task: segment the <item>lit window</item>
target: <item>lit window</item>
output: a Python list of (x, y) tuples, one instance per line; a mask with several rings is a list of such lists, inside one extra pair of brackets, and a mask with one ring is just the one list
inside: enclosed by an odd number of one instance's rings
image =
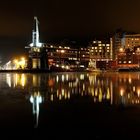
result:
[(109, 52), (109, 50), (106, 51)]
[(101, 52), (101, 50), (98, 51)]
[(102, 47), (99, 48), (102, 49)]
[(126, 61), (122, 62), (125, 64), (126, 64)]
[(119, 64), (121, 64), (121, 61), (119, 61)]
[(106, 46), (110, 46), (110, 44), (106, 44)]
[(132, 61), (127, 62), (130, 64), (131, 62)]
[(93, 43), (96, 43), (96, 41), (93, 41)]
[(109, 49), (109, 47), (106, 48)]
[(98, 44), (98, 46), (102, 46), (102, 44)]
[(98, 43), (101, 43), (101, 41), (98, 41)]
[(94, 48), (97, 49), (97, 47)]

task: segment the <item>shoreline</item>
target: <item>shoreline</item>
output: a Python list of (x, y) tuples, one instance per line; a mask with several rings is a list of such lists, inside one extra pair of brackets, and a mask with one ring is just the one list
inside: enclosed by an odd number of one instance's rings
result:
[(140, 72), (140, 70), (139, 69), (135, 70), (137, 69), (132, 70), (134, 69), (127, 69), (113, 70), (92, 70), (94, 71), (86, 70), (56, 70), (42, 69), (30, 69), (32, 70), (26, 69), (19, 69), (17, 70), (0, 70), (0, 73), (55, 73), (59, 72), (57, 73), (62, 72), (82, 72), (93, 73), (97, 73), (112, 72), (121, 72), (119, 73), (126, 72)]

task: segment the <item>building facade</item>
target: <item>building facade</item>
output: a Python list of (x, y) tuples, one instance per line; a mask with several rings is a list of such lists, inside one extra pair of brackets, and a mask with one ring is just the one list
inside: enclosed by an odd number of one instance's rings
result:
[(140, 34), (127, 34), (123, 36), (122, 41), (122, 47), (124, 48), (128, 48), (132, 49), (136, 46), (140, 46)]
[(93, 40), (89, 45), (88, 49), (89, 53), (89, 67), (97, 69), (95, 68), (98, 68), (103, 69), (101, 68), (107, 69), (107, 65), (109, 64), (109, 61), (112, 61), (113, 54), (112, 49), (111, 40), (107, 41), (108, 40)]

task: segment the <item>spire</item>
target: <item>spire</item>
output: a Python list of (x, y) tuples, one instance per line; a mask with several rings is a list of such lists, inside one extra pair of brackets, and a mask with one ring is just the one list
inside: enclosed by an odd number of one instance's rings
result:
[(41, 47), (42, 45), (42, 43), (40, 43), (39, 38), (39, 22), (36, 16), (34, 16), (34, 22), (32, 34), (32, 44), (31, 42), (30, 47)]

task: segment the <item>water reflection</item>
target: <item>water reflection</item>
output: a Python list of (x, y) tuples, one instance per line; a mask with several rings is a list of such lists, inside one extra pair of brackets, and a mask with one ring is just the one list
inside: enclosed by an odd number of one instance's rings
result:
[(33, 115), (35, 116), (35, 128), (39, 127), (38, 126), (39, 114), (40, 106), (39, 106), (42, 102), (42, 95), (41, 97), (39, 90), (38, 92), (34, 92), (30, 97), (30, 101), (32, 104)]
[[(91, 96), (94, 102), (108, 102), (111, 104), (121, 104), (119, 103), (128, 104), (139, 104), (140, 100), (140, 89), (139, 80), (140, 74), (138, 73), (119, 73), (121, 74), (115, 73), (105, 73), (101, 74), (93, 73), (73, 73), (65, 74), (61, 73), (63, 74), (6, 74), (6, 82), (9, 88), (15, 88), (24, 89), (28, 90), (29, 93), (33, 95), (37, 95), (38, 91), (40, 95), (44, 96), (48, 100), (46, 101), (51, 101), (51, 102), (59, 100), (67, 100), (74, 97), (75, 95), (86, 96)], [(30, 93), (34, 90), (32, 89), (38, 89), (37, 94), (36, 92)], [(43, 95), (42, 94), (43, 91)]]
[(39, 114), (40, 108), (40, 104), (44, 102), (52, 103), (57, 102), (66, 101), (76, 99), (76, 100), (80, 100), (81, 98), (86, 100), (87, 95), (94, 103), (100, 103), (108, 105), (117, 105), (122, 104), (126, 106), (129, 105), (139, 105), (140, 103), (140, 84), (139, 86), (140, 73), (74, 73), (44, 74), (18, 74), (14, 73), (16, 74), (5, 74), (4, 78), (6, 78), (5, 80), (9, 88), (14, 90), (17, 89), (26, 91), (29, 95), (28, 99), (32, 105), (33, 113), (36, 119), (35, 123), (35, 127), (39, 126), (38, 125)]

